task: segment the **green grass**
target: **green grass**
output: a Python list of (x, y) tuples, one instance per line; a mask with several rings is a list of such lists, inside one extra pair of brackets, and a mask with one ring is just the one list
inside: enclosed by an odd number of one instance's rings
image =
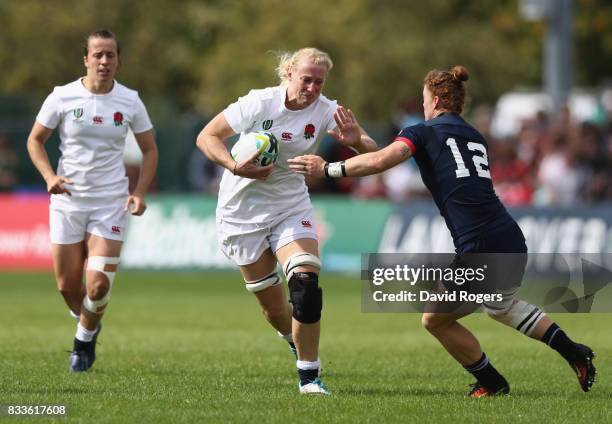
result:
[[(325, 306), (321, 347), (325, 382), (334, 394), (331, 398), (298, 396), (294, 362), (286, 345), (265, 322), (252, 295), (245, 291), (238, 273), (119, 273), (99, 343), (97, 363), (89, 373), (77, 375), (67, 373), (68, 355), (75, 327), (49, 274), (0, 274), (0, 404), (68, 404), (69, 415), (57, 422), (143, 422), (147, 423), (180, 422), (419, 422), (554, 422), (612, 422), (612, 384), (606, 374), (612, 364), (611, 314), (555, 315), (554, 319), (573, 337), (596, 349), (599, 380), (591, 393), (583, 394), (567, 364), (552, 350), (478, 314), (463, 321), (475, 331), (488, 355), (511, 383), (512, 393), (510, 397), (476, 400), (463, 398), (471, 379), (420, 326), (420, 317), (415, 314), (363, 314), (360, 310), (360, 285), (357, 279), (326, 275), (323, 280)], [(50, 422), (28, 418), (25, 422)], [(20, 420), (3, 417), (12, 423)]]

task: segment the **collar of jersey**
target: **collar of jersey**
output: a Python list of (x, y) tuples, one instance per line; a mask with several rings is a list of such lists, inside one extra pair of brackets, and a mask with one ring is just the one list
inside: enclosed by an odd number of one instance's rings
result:
[(278, 86), (281, 90), (281, 100), (280, 105), (278, 111), (282, 112), (286, 111), (292, 113), (297, 113), (302, 112), (308, 110), (316, 104), (318, 103), (322, 94), (320, 94), (318, 98), (312, 104), (307, 107), (303, 109), (297, 110), (292, 110), (288, 109), (285, 105), (285, 102), (287, 94), (287, 87), (285, 86)]
[(85, 77), (80, 77), (77, 81), (79, 86), (81, 87), (84, 92), (85, 93), (90, 96), (99, 97), (110, 95), (115, 91), (118, 84), (116, 80), (114, 78), (113, 81), (113, 85), (112, 89), (108, 92), (107, 93), (99, 94), (93, 93), (87, 89), (83, 83), (83, 78)]

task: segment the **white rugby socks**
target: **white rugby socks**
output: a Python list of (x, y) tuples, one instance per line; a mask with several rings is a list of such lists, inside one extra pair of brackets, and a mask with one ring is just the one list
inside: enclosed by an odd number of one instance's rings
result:
[(77, 329), (75, 337), (78, 340), (84, 342), (91, 342), (93, 338), (96, 333), (96, 329), (92, 331), (88, 330), (79, 323), (77, 325)]

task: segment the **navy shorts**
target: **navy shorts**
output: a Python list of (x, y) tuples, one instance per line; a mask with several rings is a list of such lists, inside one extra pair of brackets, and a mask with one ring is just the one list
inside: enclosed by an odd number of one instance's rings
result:
[(495, 232), (486, 234), (479, 238), (473, 239), (464, 243), (457, 247), (456, 254), (465, 253), (522, 253), (527, 254), (527, 248), (524, 236), (520, 228), (513, 220), (509, 225), (507, 225)]
[[(451, 267), (455, 268), (476, 269), (484, 270), (484, 281), (465, 285), (461, 288), (473, 293), (516, 293), (522, 282), (528, 258), (524, 235), (517, 223), (513, 221), (498, 231), (487, 234), (480, 238), (471, 240), (457, 247), (455, 256)], [(453, 288), (453, 284), (445, 284), (447, 289)]]

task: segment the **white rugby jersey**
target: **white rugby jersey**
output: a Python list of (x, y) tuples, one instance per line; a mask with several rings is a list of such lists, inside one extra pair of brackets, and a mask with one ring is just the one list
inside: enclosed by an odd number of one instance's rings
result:
[[(87, 90), (80, 79), (63, 86), (55, 87), (54, 91), (46, 98), (36, 119), (43, 126), (53, 129), (59, 126), (60, 146), (61, 155), (56, 174), (70, 178), (75, 184), (65, 186), (71, 191), (73, 197), (96, 199), (114, 199), (128, 196), (128, 183), (123, 162), (123, 155), (128, 126), (136, 134), (152, 129), (152, 124), (145, 107), (137, 92), (126, 87), (115, 81), (112, 90), (105, 94), (94, 94)], [(58, 200), (66, 195), (52, 195), (52, 200)]]
[(222, 113), (231, 127), (236, 133), (246, 133), (263, 130), (274, 133), (279, 143), (279, 155), (271, 175), (264, 181), (239, 177), (232, 174), (229, 170), (225, 170), (222, 177), (216, 214), (225, 221), (236, 223), (268, 223), (281, 215), (301, 210), (309, 206), (309, 197), (304, 177), (289, 169), (287, 160), (303, 154), (314, 154), (318, 146), (328, 130), (336, 127), (333, 114), (337, 108), (337, 102), (328, 99), (322, 95), (312, 104), (305, 109), (294, 111), (285, 108), (286, 86), (279, 86), (251, 91), (226, 108)]

